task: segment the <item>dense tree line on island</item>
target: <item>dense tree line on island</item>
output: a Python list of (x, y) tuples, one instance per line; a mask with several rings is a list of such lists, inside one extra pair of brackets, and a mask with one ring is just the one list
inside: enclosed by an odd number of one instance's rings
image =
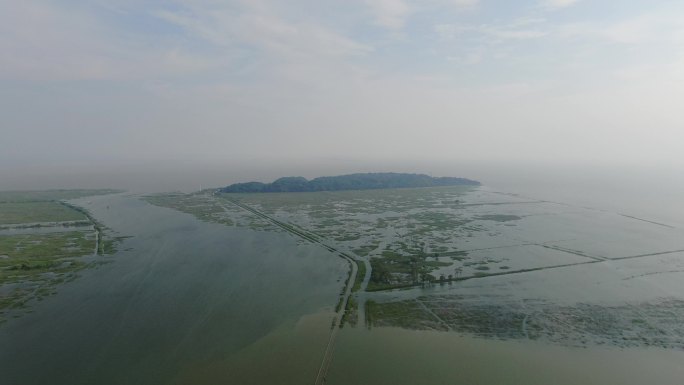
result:
[(395, 188), (428, 187), (463, 185), (478, 186), (480, 182), (464, 178), (452, 177), (433, 177), (423, 174), (395, 173), (359, 173), (339, 176), (327, 176), (308, 180), (303, 177), (282, 177), (271, 183), (251, 182), (233, 184), (218, 190), (225, 193), (285, 192), (304, 192), (377, 189)]

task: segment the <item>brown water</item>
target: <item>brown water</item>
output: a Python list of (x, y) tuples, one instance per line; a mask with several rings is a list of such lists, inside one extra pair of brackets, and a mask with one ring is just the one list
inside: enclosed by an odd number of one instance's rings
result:
[(428, 331), (415, 331), (393, 328), (376, 328), (370, 331), (362, 329), (345, 330), (339, 338), (334, 360), (328, 376), (328, 384), (335, 385), (358, 384), (390, 385), (403, 384), (495, 384), (556, 385), (657, 384), (680, 384), (684, 378), (684, 352), (675, 350), (650, 349), (570, 348), (541, 343), (491, 340), (462, 336), (455, 333)]

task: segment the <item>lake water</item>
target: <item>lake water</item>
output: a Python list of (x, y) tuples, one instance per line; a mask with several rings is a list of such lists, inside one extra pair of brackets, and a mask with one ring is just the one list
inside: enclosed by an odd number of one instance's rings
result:
[[(58, 288), (58, 294), (31, 305), (32, 313), (0, 325), (0, 384), (280, 384), (313, 384), (330, 330), (333, 309), (347, 273), (347, 263), (319, 247), (300, 244), (289, 234), (261, 232), (201, 222), (189, 215), (149, 205), (130, 195), (93, 197), (78, 202), (119, 235), (130, 235), (108, 264), (80, 272), (81, 277)], [(677, 384), (684, 378), (684, 351), (649, 347), (562, 346), (546, 342), (481, 338), (465, 333), (378, 327), (369, 330), (361, 326), (354, 329), (347, 327), (339, 334), (327, 384)], [(564, 202), (661, 221), (679, 230), (684, 224), (681, 181), (669, 176), (655, 184), (644, 177), (624, 178), (622, 182), (580, 183), (578, 179), (538, 175), (526, 180), (492, 174), (487, 190), (519, 193), (538, 199)], [(682, 255), (670, 255), (648, 260), (635, 260), (623, 265), (610, 262), (595, 270), (580, 266), (567, 270), (531, 273), (525, 281), (508, 276), (469, 281), (461, 287), (463, 293), (497, 296), (506, 291), (530, 297), (545, 297), (550, 303), (601, 292), (613, 299), (634, 296), (648, 301), (662, 294), (683, 296), (680, 275), (655, 276), (627, 282), (622, 279), (661, 263), (682, 264)], [(410, 298), (418, 296), (459, 292), (456, 286), (385, 295)], [(626, 253), (624, 244), (617, 243), (609, 251)], [(607, 284), (601, 277), (618, 277)], [(610, 228), (611, 223), (601, 222), (601, 228)]]

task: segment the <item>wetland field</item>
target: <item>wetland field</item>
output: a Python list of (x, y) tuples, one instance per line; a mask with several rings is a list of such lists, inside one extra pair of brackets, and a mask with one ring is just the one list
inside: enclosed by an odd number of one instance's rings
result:
[(140, 195), (109, 191), (9, 194), (0, 203), (0, 312), (0, 374), (12, 384), (87, 384), (201, 384), (205, 383), (360, 384), (550, 384), (673, 384), (684, 376), (684, 230), (678, 225), (650, 217), (499, 191), (486, 186), (443, 187), (288, 193), (220, 193), (216, 190)]
[(6, 321), (9, 314), (18, 318), (22, 312), (30, 311), (26, 303), (34, 300), (41, 301), (45, 296), (55, 294), (57, 286), (66, 281), (75, 279), (78, 271), (86, 267), (105, 262), (100, 256), (113, 253), (118, 239), (109, 235), (105, 227), (90, 215), (87, 209), (69, 204), (65, 200), (88, 196), (110, 194), (117, 191), (111, 190), (55, 190), (49, 191), (0, 192), (0, 323)]

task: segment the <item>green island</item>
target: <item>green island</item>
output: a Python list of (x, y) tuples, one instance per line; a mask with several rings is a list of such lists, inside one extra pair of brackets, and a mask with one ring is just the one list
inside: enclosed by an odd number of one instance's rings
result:
[[(96, 190), (9, 191), (0, 193), (0, 323), (4, 320), (10, 310), (26, 309), (26, 304), (31, 300), (39, 300), (48, 295), (55, 293), (57, 285), (75, 279), (78, 271), (100, 261), (92, 256), (100, 256), (113, 253), (120, 238), (109, 236), (105, 227), (92, 217), (86, 209), (66, 202), (66, 200), (90, 196), (116, 193), (118, 190)], [(19, 313), (15, 311), (14, 316), (19, 317)]]
[(449, 177), (433, 177), (423, 174), (395, 173), (359, 173), (345, 175), (320, 177), (309, 180), (303, 177), (286, 177), (280, 178), (271, 183), (252, 182), (238, 183), (220, 189), (221, 192), (228, 193), (280, 192), (304, 192), (358, 190), (399, 188), (431, 187), (464, 185), (473, 186), (480, 186), (479, 182), (465, 178)]

